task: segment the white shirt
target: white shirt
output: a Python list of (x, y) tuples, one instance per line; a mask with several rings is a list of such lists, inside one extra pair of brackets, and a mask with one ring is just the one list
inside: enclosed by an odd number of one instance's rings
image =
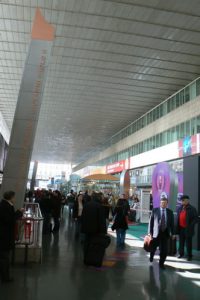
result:
[(12, 206), (14, 206), (12, 202), (8, 200), (5, 200)]

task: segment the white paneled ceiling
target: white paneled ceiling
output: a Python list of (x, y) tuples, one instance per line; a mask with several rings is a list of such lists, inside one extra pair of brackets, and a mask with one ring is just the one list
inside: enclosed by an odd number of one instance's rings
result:
[(30, 40), (30, 33), (36, 7), (40, 7), (46, 19), (56, 27), (56, 34), (53, 49), (38, 127), (33, 158), (45, 162), (68, 162), (77, 163), (85, 160), (106, 140), (119, 130), (140, 116), (173, 93), (200, 75), (200, 0), (110, 0), (0, 0), (0, 109), (9, 128), (11, 128), (25, 60)]

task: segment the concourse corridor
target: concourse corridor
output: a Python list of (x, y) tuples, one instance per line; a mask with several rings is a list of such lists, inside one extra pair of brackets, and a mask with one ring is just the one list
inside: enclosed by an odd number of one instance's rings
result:
[(185, 261), (180, 262), (175, 258), (169, 258), (167, 262), (167, 269), (164, 271), (160, 271), (156, 259), (152, 266), (149, 262), (148, 257), (143, 249), (134, 247), (127, 246), (125, 250), (120, 252), (116, 251), (114, 238), (111, 246), (107, 251), (103, 267), (99, 269), (85, 267), (82, 262), (82, 256), (81, 243), (74, 238), (74, 224), (65, 217), (62, 221), (62, 226), (59, 234), (45, 236), (43, 242), (43, 262), (41, 265), (35, 264), (29, 264), (26, 268), (23, 265), (15, 266), (13, 271), (15, 280), (13, 284), (7, 285), (0, 285), (0, 300), (68, 300), (112, 300), (121, 299), (125, 300), (156, 299), (166, 299), (195, 300), (199, 299), (200, 283), (200, 261), (195, 261), (189, 264)]

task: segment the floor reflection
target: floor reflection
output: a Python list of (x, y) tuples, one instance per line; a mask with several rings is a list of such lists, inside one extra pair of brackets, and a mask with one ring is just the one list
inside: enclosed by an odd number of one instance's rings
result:
[(169, 257), (166, 263), (167, 267), (167, 271), (160, 271), (158, 265), (157, 256), (151, 267), (147, 254), (140, 248), (127, 246), (123, 251), (117, 251), (114, 239), (107, 252), (102, 268), (88, 268), (83, 265), (83, 254), (81, 240), (75, 239), (74, 224), (73, 220), (67, 218), (67, 211), (65, 211), (63, 217), (59, 234), (51, 234), (44, 236), (43, 245), (43, 265), (29, 264), (27, 268), (23, 266), (15, 266), (14, 271), (15, 283), (11, 286), (4, 286), (0, 285), (0, 300), (19, 300), (23, 299), (30, 300), (42, 300), (46, 299), (51, 300), (64, 300), (68, 299), (73, 300), (115, 300), (117, 299), (130, 300), (134, 299), (139, 300), (154, 299), (163, 300), (167, 299), (194, 300), (199, 299), (200, 273), (200, 267), (199, 260), (189, 263), (184, 260), (179, 261), (174, 257)]

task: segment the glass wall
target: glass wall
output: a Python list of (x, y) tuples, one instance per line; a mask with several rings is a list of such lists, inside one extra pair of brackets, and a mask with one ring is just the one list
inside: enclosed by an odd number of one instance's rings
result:
[(125, 128), (120, 131), (113, 136), (104, 144), (103, 145), (101, 150), (105, 149), (116, 143), (126, 137), (147, 126), (151, 123), (166, 115), (180, 106), (194, 99), (198, 96), (200, 95), (200, 78), (199, 78), (194, 81), (178, 92), (167, 99), (159, 105), (150, 111), (134, 122), (129, 125)]
[(101, 161), (100, 160), (100, 165), (106, 165), (118, 161), (126, 159), (132, 156), (137, 155), (168, 144), (173, 142), (184, 138), (185, 137), (200, 133), (200, 114), (199, 116), (187, 121), (182, 123), (163, 132), (149, 138), (139, 143), (132, 146), (127, 149), (122, 151), (107, 158)]

